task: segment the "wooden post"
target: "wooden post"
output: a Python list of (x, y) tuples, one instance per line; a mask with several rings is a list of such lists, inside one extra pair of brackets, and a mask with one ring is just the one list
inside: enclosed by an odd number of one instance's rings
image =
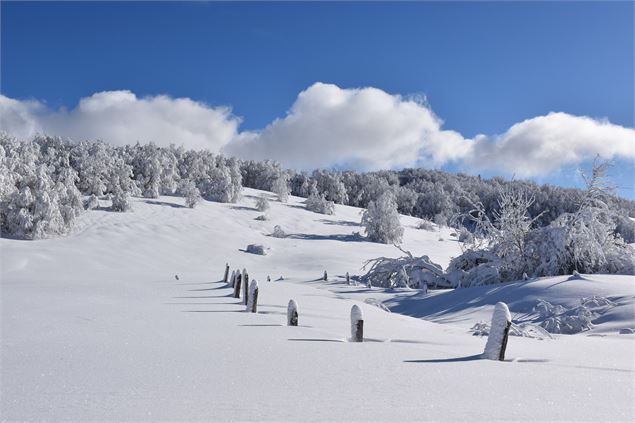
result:
[(323, 277), (324, 282), (325, 280), (326, 282), (328, 278), (327, 274), (327, 272), (325, 269)]
[(267, 282), (271, 282), (271, 279), (269, 275), (267, 277)]
[(244, 268), (242, 273), (243, 285), (243, 294), (244, 304), (246, 305), (248, 304), (249, 294), (249, 277), (247, 272)]
[(247, 306), (246, 304), (246, 309), (248, 312), (255, 313), (257, 312), (257, 305), (259, 288), (256, 280), (252, 280), (249, 286), (249, 300)]
[(511, 323), (511, 315), (506, 304), (502, 302), (498, 302), (495, 306), (492, 318), (490, 330), (484, 352), (482, 356), (487, 359), (504, 361), (505, 354)]
[(346, 281), (349, 286), (350, 284), (350, 277), (349, 272), (346, 272)]
[(229, 286), (233, 288), (235, 284), (235, 271), (232, 271), (229, 281)]
[(228, 283), (229, 271), (229, 265), (230, 264), (226, 263), (225, 271), (224, 275), (223, 280), (225, 283)]
[(242, 274), (241, 276), (240, 272), (236, 272), (237, 274), (234, 286), (234, 298), (240, 298), (240, 293), (241, 288)]
[(288, 304), (287, 313), (287, 322), (288, 326), (298, 326), (298, 315), (297, 306), (296, 302), (292, 299), (291, 299)]
[(351, 310), (351, 342), (363, 342), (363, 327), (364, 323), (363, 316), (361, 309), (356, 305), (354, 305)]

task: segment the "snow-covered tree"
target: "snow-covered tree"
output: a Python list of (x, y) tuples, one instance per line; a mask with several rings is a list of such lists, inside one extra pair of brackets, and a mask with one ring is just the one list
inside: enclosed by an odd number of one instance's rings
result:
[(271, 236), (275, 237), (276, 238), (285, 238), (287, 235), (280, 225), (275, 225), (274, 228), (273, 232)]
[(84, 202), (84, 208), (87, 210), (91, 210), (95, 209), (99, 207), (99, 201), (96, 195), (92, 193)]
[(268, 200), (266, 196), (262, 195), (257, 199), (256, 204), (256, 209), (259, 211), (263, 212), (269, 209), (270, 205)]
[(347, 204), (348, 198), (345, 185), (342, 181), (340, 173), (328, 170), (320, 170), (322, 169), (314, 171), (313, 178), (316, 183), (317, 192), (323, 195), (328, 200), (340, 204)]
[(391, 193), (388, 192), (383, 194), (375, 201), (371, 201), (362, 216), (362, 224), (368, 237), (371, 241), (383, 243), (401, 243), (404, 230), (401, 225), (396, 203)]
[(272, 187), (272, 191), (277, 195), (279, 202), (287, 203), (290, 192), (290, 190), (288, 181), (288, 177), (285, 173), (281, 173), (278, 177), (273, 183)]
[(182, 179), (179, 183), (177, 190), (179, 194), (185, 197), (185, 203), (188, 208), (193, 208), (199, 203), (201, 199), (201, 195), (199, 190), (196, 186), (191, 180), (187, 179)]
[(242, 187), (240, 183), (241, 178), (237, 163), (233, 162), (226, 163), (221, 161), (218, 166), (208, 171), (207, 175), (203, 177), (199, 185), (200, 190), (202, 195), (206, 200), (227, 203), (233, 203), (240, 199)]
[(326, 200), (322, 194), (319, 195), (315, 193), (309, 196), (305, 202), (306, 209), (318, 213), (323, 214), (330, 215), (334, 214), (334, 202)]
[(132, 209), (132, 204), (128, 192), (127, 192), (120, 188), (116, 188), (114, 194), (113, 192), (111, 210), (118, 212), (124, 212), (128, 211)]

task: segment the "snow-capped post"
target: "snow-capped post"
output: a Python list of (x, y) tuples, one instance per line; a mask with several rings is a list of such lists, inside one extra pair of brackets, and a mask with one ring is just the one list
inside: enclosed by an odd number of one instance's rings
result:
[(246, 305), (248, 304), (249, 296), (249, 277), (247, 272), (245, 268), (244, 268), (242, 273), (243, 289), (244, 304)]
[(240, 294), (241, 286), (242, 276), (239, 271), (235, 272), (237, 273), (235, 280), (234, 289), (234, 298), (240, 298)]
[(248, 300), (246, 307), (247, 311), (253, 313), (257, 312), (258, 290), (259, 291), (257, 280), (253, 279), (249, 285), (249, 289)]
[(372, 288), (372, 285), (371, 280), (372, 279), (368, 278), (367, 283), (367, 288), (370, 289)]
[(223, 281), (224, 283), (228, 283), (229, 271), (229, 265), (230, 264), (226, 263), (225, 271)]
[(507, 305), (502, 302), (498, 302), (495, 306), (492, 318), (490, 330), (484, 352), (482, 357), (487, 359), (504, 361), (506, 347), (511, 325), (511, 315)]
[(522, 278), (524, 282), (525, 281), (529, 280), (529, 278), (526, 272), (523, 272)]
[(288, 326), (298, 326), (298, 315), (297, 306), (296, 302), (292, 299), (291, 299), (288, 304), (287, 313), (287, 322)]
[(229, 279), (229, 286), (233, 288), (235, 283), (235, 271), (232, 271), (231, 275)]
[(346, 272), (346, 281), (349, 286), (350, 284), (350, 277), (349, 272)]
[(323, 279), (325, 281), (327, 281), (328, 277), (326, 269), (324, 272)]
[(363, 342), (363, 326), (364, 324), (362, 310), (355, 304), (351, 309), (351, 342)]

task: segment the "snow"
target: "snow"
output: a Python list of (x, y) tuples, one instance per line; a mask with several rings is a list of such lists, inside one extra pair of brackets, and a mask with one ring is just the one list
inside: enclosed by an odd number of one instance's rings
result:
[[(184, 198), (132, 199), (133, 211), (124, 214), (92, 209), (79, 217), (76, 232), (65, 238), (33, 241), (1, 239), (2, 370), (0, 415), (2, 420), (86, 421), (179, 420), (476, 420), (570, 420), (634, 421), (635, 415), (635, 336), (617, 334), (621, 328), (635, 328), (633, 276), (583, 275), (584, 279), (569, 282), (566, 276), (444, 292), (373, 288), (345, 283), (345, 273), (350, 272), (354, 283), (365, 260), (377, 257), (400, 257), (402, 253), (390, 245), (367, 242), (351, 235), (360, 231), (360, 209), (336, 205), (332, 217), (305, 211), (301, 198), (289, 197), (288, 203), (270, 202), (269, 221), (253, 220), (259, 213), (253, 206), (262, 192), (246, 189), (238, 205), (202, 201), (193, 209), (184, 207)], [(480, 320), (489, 320), (495, 302), (506, 301), (515, 320), (519, 313), (530, 313), (539, 298), (568, 307), (594, 295), (610, 299), (616, 306), (603, 314), (590, 332), (547, 340), (510, 337), (505, 363), (479, 359), (487, 340), (472, 335), (468, 329)], [(401, 217), (404, 233), (403, 248), (445, 266), (461, 249), (446, 227), (434, 232), (416, 230), (419, 219)], [(226, 262), (233, 269), (249, 269), (250, 277), (262, 281), (270, 274), (272, 281), (259, 284), (258, 313), (247, 313), (241, 300), (232, 298), (232, 288), (222, 282)], [(355, 305), (364, 313), (364, 343), (346, 343), (350, 332), (350, 309)], [(302, 306), (299, 327), (286, 326), (286, 309), (291, 298)], [(245, 253), (245, 244), (267, 244), (267, 257)], [(270, 238), (274, 225), (282, 225), (288, 238)], [(390, 308), (392, 314), (364, 301), (370, 297)], [(330, 281), (320, 280), (325, 268), (329, 271)]]

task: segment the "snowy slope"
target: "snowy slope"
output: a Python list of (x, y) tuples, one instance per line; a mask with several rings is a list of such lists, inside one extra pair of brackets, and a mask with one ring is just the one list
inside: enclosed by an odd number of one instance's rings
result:
[[(156, 200), (134, 199), (134, 213), (86, 212), (75, 234), (65, 238), (32, 242), (1, 239), (2, 348), (1, 415), (4, 420), (374, 420), (632, 420), (635, 416), (632, 400), (635, 394), (635, 336), (611, 334), (603, 337), (565, 336), (546, 341), (513, 337), (508, 344), (507, 363), (479, 360), (486, 339), (472, 336), (456, 319), (460, 313), (476, 321), (488, 313), (485, 306), (504, 298), (504, 290), (480, 294), (489, 299), (471, 307), (456, 304), (460, 292), (438, 294), (462, 309), (445, 325), (431, 313), (413, 312), (417, 292), (399, 293), (344, 286), (340, 281), (346, 271), (357, 275), (363, 262), (372, 257), (401, 255), (394, 247), (360, 241), (351, 233), (361, 231), (359, 209), (337, 205), (334, 217), (303, 211), (300, 199), (292, 198), (289, 204), (272, 203), (269, 222), (254, 221), (260, 213), (252, 209), (259, 192), (245, 189), (245, 198), (237, 205), (204, 202), (194, 210), (182, 208), (183, 198), (164, 197)], [(405, 217), (405, 248), (445, 265), (460, 249), (447, 230), (428, 232), (414, 229), (417, 220)], [(220, 281), (226, 261), (260, 281), (259, 314), (248, 314)], [(350, 334), (349, 314), (354, 303), (364, 312), (364, 344), (345, 342)], [(381, 310), (363, 301), (370, 296), (388, 300), (393, 310), (438, 320), (433, 322)], [(287, 302), (291, 297), (299, 303), (300, 327), (284, 327)], [(241, 252), (250, 243), (260, 243), (270, 248), (267, 257)], [(293, 236), (283, 239), (269, 237), (276, 224)], [(316, 281), (326, 268), (330, 282)], [(266, 275), (286, 280), (266, 283)]]

